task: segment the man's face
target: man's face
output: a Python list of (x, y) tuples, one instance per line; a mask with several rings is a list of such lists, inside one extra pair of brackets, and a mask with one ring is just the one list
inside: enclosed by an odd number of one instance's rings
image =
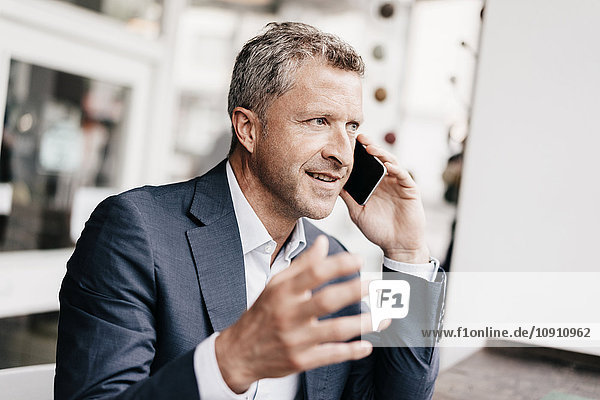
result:
[(319, 61), (308, 61), (296, 73), (294, 87), (274, 101), (266, 111), (266, 129), (258, 135), (255, 148), (251, 158), (251, 168), (262, 184), (264, 199), (271, 202), (274, 209), (280, 214), (292, 218), (307, 217), (317, 219), (323, 218), (330, 214), (337, 198), (349, 176), (353, 162), (353, 151), (358, 127), (362, 119), (362, 91), (361, 80), (357, 74), (329, 66)]

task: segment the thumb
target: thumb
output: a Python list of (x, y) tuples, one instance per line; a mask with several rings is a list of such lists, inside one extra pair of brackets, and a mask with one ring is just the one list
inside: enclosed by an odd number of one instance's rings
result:
[(362, 210), (363, 206), (359, 205), (345, 189), (343, 189), (340, 194), (340, 196), (345, 203), (349, 211), (351, 218), (354, 219)]

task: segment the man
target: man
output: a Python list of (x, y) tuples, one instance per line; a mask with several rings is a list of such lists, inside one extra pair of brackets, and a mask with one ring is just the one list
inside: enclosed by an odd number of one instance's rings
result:
[(384, 249), (384, 267), (407, 272), (404, 276), (422, 288), (419, 295), (439, 303), (441, 282), (434, 282), (438, 267), (430, 261), (424, 238), (424, 216), (419, 194), (409, 174), (399, 166), (392, 156), (361, 135), (358, 140), (387, 166), (388, 175), (364, 208), (358, 205), (342, 189), (351, 170), (358, 128), (362, 120), (362, 60), (350, 46), (334, 37), (302, 23), (269, 24), (265, 32), (246, 43), (237, 58), (230, 87), (229, 106), (233, 135), (230, 157), (201, 178), (169, 186), (140, 188), (105, 200), (93, 213), (70, 261), (60, 294), (61, 307), (55, 388), (56, 399), (84, 398), (155, 399), (169, 398), (244, 399), (430, 398), (437, 370), (437, 352), (430, 348), (373, 348), (368, 341), (352, 340), (367, 330), (361, 321), (359, 301), (363, 294), (357, 277), (361, 261), (302, 217), (321, 218), (329, 215), (340, 193), (354, 222), (370, 240)]

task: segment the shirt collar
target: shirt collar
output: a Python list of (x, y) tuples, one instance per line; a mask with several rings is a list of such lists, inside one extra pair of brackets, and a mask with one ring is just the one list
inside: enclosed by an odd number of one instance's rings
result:
[[(238, 222), (238, 227), (244, 255), (273, 240), (272, 238), (247, 200), (240, 187), (231, 166), (229, 161), (226, 162), (226, 172), (235, 214)], [(299, 253), (306, 247), (306, 241), (303, 220), (299, 218), (283, 250), (284, 258), (289, 261)]]
[(284, 249), (284, 256), (286, 261), (290, 261), (303, 250), (306, 246), (306, 242), (304, 226), (303, 220), (301, 217), (296, 223), (295, 227)]

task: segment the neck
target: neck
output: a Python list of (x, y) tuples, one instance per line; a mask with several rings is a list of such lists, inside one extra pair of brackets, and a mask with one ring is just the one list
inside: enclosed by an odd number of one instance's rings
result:
[(278, 213), (276, 209), (271, 206), (274, 202), (273, 195), (269, 192), (252, 171), (249, 165), (248, 160), (238, 149), (229, 158), (232, 169), (242, 192), (258, 217), (265, 227), (269, 234), (277, 244), (277, 248), (273, 255), (275, 256), (281, 248), (293, 230), (297, 220), (296, 218)]

